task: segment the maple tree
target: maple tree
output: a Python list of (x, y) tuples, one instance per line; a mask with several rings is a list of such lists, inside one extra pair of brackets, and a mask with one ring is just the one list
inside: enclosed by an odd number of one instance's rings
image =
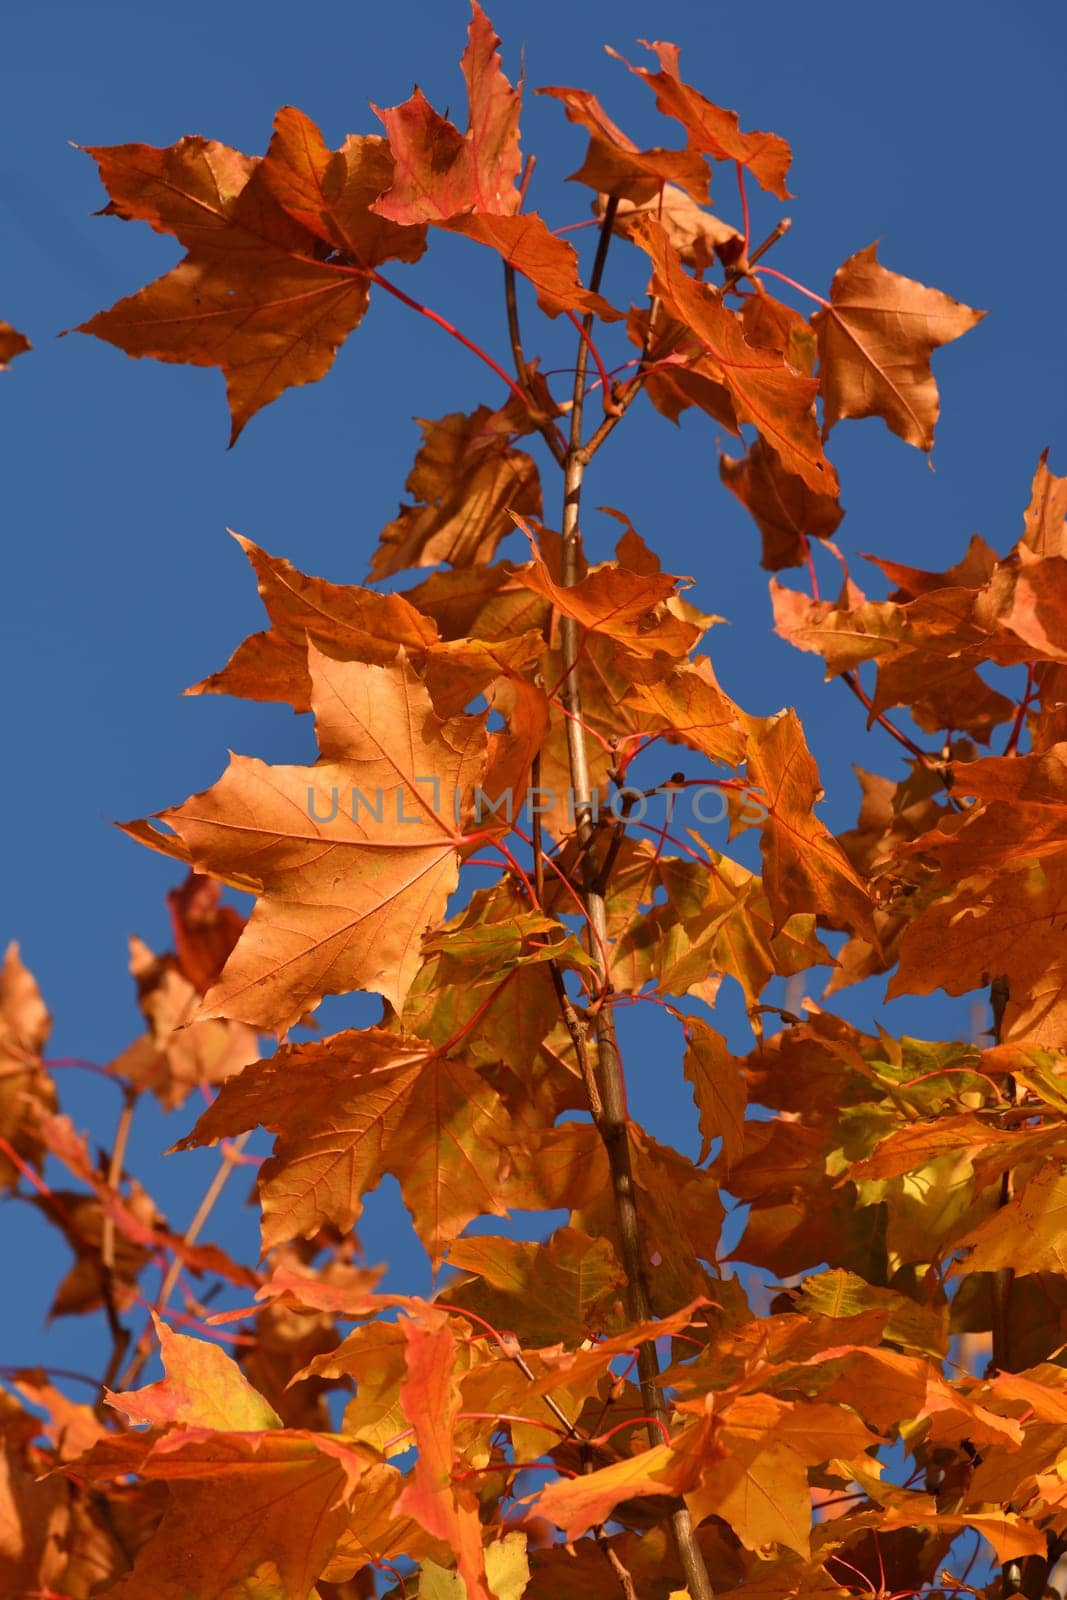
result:
[[(99, 1157), (60, 1109), (45, 1002), (14, 945), (0, 973), (0, 1184), (37, 1206), (74, 1252), (52, 1312), (105, 1317), (113, 1350), (94, 1405), (72, 1401), (54, 1372), (3, 1369), (0, 1578), (5, 1595), (170, 1600), (603, 1596), (907, 1596), (933, 1591), (1041, 1598), (1067, 1546), (1067, 1259), (1063, 1146), (1067, 1113), (1067, 484), (1040, 457), (1019, 542), (1003, 557), (977, 536), (954, 568), (932, 573), (873, 558), (891, 593), (869, 601), (831, 540), (843, 514), (826, 438), (845, 419), (878, 417), (907, 444), (929, 452), (940, 406), (930, 356), (983, 315), (857, 251), (817, 294), (765, 263), (789, 225), (750, 239), (746, 182), (786, 201), (790, 150), (687, 85), (673, 44), (649, 45), (658, 67), (628, 65), (682, 144), (641, 150), (582, 89), (544, 89), (590, 140), (574, 180), (592, 192), (596, 243), (589, 264), (527, 204), (532, 165), (519, 146), (521, 91), (506, 78), (492, 26), (475, 0), (462, 67), (470, 109), (462, 131), (417, 92), (332, 152), (307, 115), (285, 107), (262, 159), (202, 138), (92, 150), (114, 215), (174, 236), (187, 253), (177, 267), (82, 327), (132, 354), (223, 369), (234, 432), (289, 387), (320, 379), (381, 292), (435, 323), (491, 371), (493, 405), (425, 421), (404, 504), (370, 556), (370, 582), (436, 568), (400, 589), (329, 583), (242, 539), (269, 622), (191, 690), (286, 703), (313, 718), (319, 758), (288, 767), (237, 754), (214, 786), (125, 830), (178, 864), (171, 953), (130, 949), (146, 1031), (102, 1071), (123, 1096), (114, 1141)], [(622, 515), (614, 559), (594, 559), (582, 534), (585, 473), (642, 395), (670, 421), (694, 407), (740, 441), (719, 472), (760, 528), (777, 632), (825, 666), (904, 751), (903, 777), (863, 771), (858, 825), (836, 837), (816, 815), (821, 780), (795, 712), (750, 716), (721, 689), (701, 642), (713, 623)], [(982, 1043), (870, 1036), (812, 1000), (799, 1015), (764, 1003), (769, 982), (825, 968), (824, 998), (880, 973), (893, 995), (988, 991), (993, 1025)], [(512, 370), (392, 280), (431, 247), (438, 228), (499, 255)], [(655, 1141), (628, 1113), (621, 1020), (634, 1004), (658, 1004), (674, 1025), (702, 1144), (696, 1161)], [(219, 1145), (219, 1171), (184, 1233), (172, 1228), (125, 1162), (130, 1126), (142, 1095), (188, 1117), (175, 1149)], [(366, 1196), (391, 1174), (442, 1285), (433, 1298), (384, 1292), (355, 1235)], [(254, 1128), (275, 1136), (256, 1178), (263, 1256), (247, 1265), (201, 1237)], [(563, 396), (525, 353), (526, 285), (541, 314), (576, 325), (574, 383)], [(377, 1023), (322, 1037), (313, 1014), (325, 996), (378, 995)], [(465, 1229), (518, 1209), (569, 1214), (541, 1245)], [(737, 833), (759, 830), (759, 875), (705, 838), (709, 794)], [(753, 1047), (737, 1055), (712, 1021), (724, 979), (745, 995)], [(723, 1195), (749, 1212), (730, 1260), (752, 1268), (750, 1294), (722, 1256)], [(739, 184), (740, 227), (710, 208), (724, 169)], [(604, 268), (627, 245), (637, 301), (626, 305)], [(816, 584), (816, 550), (842, 563), (833, 599)], [(600, 348), (609, 336), (638, 352), (609, 372)], [(29, 346), (0, 323), (0, 363)], [(808, 317), (770, 291), (777, 284), (818, 306)], [(253, 897), (248, 919), (221, 899), (225, 886)], [(558, 527), (541, 471), (563, 480)], [(979, 1547), (998, 1569), (968, 1583)], [(670, 801), (661, 824), (644, 820), (651, 797)], [(136, 1387), (156, 1350), (164, 1378)]]

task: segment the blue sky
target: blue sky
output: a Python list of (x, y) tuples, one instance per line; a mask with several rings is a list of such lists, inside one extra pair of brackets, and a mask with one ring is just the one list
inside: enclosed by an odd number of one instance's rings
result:
[[(378, 127), (366, 103), (393, 104), (419, 84), (436, 106), (462, 114), (458, 61), (468, 17), (462, 0), (320, 5), (309, 12), (245, 0), (209, 11), (118, 2), (95, 8), (56, 3), (17, 9), (5, 17), (5, 137), (0, 146), (0, 314), (30, 335), (36, 348), (0, 377), (6, 527), (4, 881), (0, 936), (18, 938), (57, 1020), (50, 1052), (108, 1062), (140, 1029), (125, 957), (129, 932), (166, 948), (165, 893), (176, 873), (109, 826), (177, 802), (218, 777), (229, 749), (287, 762), (312, 755), (311, 729), (284, 709), (179, 692), (220, 665), (261, 616), (254, 583), (227, 527), (333, 581), (362, 581), (378, 531), (394, 513), (418, 438), (413, 419), (503, 399), (490, 374), (438, 331), (380, 296), (324, 382), (291, 392), (254, 420), (231, 452), (222, 378), (215, 372), (131, 360), (95, 339), (56, 336), (168, 268), (179, 250), (144, 227), (90, 216), (106, 199), (81, 144), (169, 143), (193, 131), (260, 153), (277, 106), (292, 102), (318, 120), (330, 142)], [(932, 464), (873, 420), (839, 425), (830, 442), (848, 514), (837, 536), (851, 561), (861, 550), (932, 568), (951, 564), (976, 530), (1003, 552), (1016, 540), (1037, 454), (1049, 444), (1053, 471), (1067, 471), (1061, 395), (1067, 322), (1056, 310), (1064, 251), (1061, 66), (1067, 21), (1060, 6), (901, 1), (890, 7), (767, 1), (751, 11), (689, 0), (614, 0), (611, 5), (499, 0), (489, 7), (512, 76), (524, 51), (527, 83), (589, 86), (639, 142), (677, 142), (642, 85), (602, 52), (608, 42), (636, 61), (642, 35), (677, 41), (688, 81), (794, 145), (792, 232), (774, 263), (821, 291), (845, 256), (879, 238), (883, 263), (991, 312), (978, 330), (934, 358), (944, 409)], [(623, 508), (672, 571), (693, 574), (697, 603), (730, 619), (709, 643), (723, 685), (753, 713), (796, 704), (824, 776), (830, 825), (849, 826), (859, 797), (850, 762), (897, 774), (897, 748), (881, 733), (866, 734), (856, 702), (772, 634), (756, 529), (717, 481), (715, 428), (700, 416), (675, 429), (643, 407), (596, 460), (586, 502)], [(8, 1293), (3, 1360), (97, 1366), (95, 1338), (75, 1322), (42, 1333), (43, 1312), (65, 1253), (37, 1218), (7, 1210), (0, 1265)], [(507, 348), (496, 261), (463, 241), (435, 239), (425, 265), (392, 274), (503, 358)], [(631, 1099), (660, 1137), (691, 1147), (689, 1100), (659, 1017), (630, 1023)], [(588, 192), (560, 181), (579, 164), (585, 143), (554, 102), (528, 98), (524, 146), (539, 153), (532, 197), (555, 227), (587, 216)], [(210, 1151), (161, 1159), (191, 1120), (138, 1115), (130, 1162), (181, 1227), (215, 1164)], [(880, 1010), (878, 985), (841, 1000), (846, 1015), (931, 1038), (968, 1030), (968, 1003), (937, 996)], [(75, 1121), (110, 1144), (116, 1109), (106, 1085), (65, 1072), (61, 1089)], [(373, 1201), (363, 1233), (369, 1256), (422, 1272), (399, 1238), (396, 1207)], [(571, 333), (528, 317), (527, 348), (553, 367), (573, 360)], [(240, 1250), (255, 1236), (240, 1177), (213, 1233)], [(620, 246), (604, 288), (617, 301), (640, 292), (642, 269)], [(615, 525), (591, 515), (585, 532), (593, 556), (608, 554)], [(373, 1011), (334, 1001), (323, 1012), (330, 1027), (368, 1020)], [(732, 174), (720, 168), (713, 191), (724, 215), (737, 218)], [(755, 194), (752, 230), (762, 238), (782, 209)], [(559, 495), (546, 469), (549, 522)], [(738, 1007), (723, 1012), (739, 1045)]]

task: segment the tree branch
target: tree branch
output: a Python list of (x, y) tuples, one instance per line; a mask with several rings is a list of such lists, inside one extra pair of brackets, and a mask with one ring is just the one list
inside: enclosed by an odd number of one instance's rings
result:
[[(510, 341), (518, 383), (525, 397), (532, 419), (535, 414), (535, 404), (530, 390), (528, 371), (522, 343), (518, 312), (515, 269), (509, 263), (504, 261), (505, 300)], [(546, 420), (536, 424), (556, 462), (562, 467), (565, 459), (566, 449), (556, 425)]]
[[(235, 1167), (240, 1164), (240, 1157), (251, 1135), (247, 1131), (225, 1147), (220, 1164), (206, 1190), (184, 1235), (185, 1243), (190, 1246), (196, 1241)], [(132, 1358), (119, 1381), (119, 1388), (127, 1389), (137, 1380), (150, 1352), (151, 1323), (144, 1331)], [(163, 1280), (154, 1305), (156, 1312), (161, 1313), (165, 1308), (176, 1285), (182, 1269), (181, 1260), (175, 1255)]]
[[(610, 976), (605, 959), (608, 935), (605, 900), (590, 847), (595, 828), (592, 812), (592, 789), (582, 716), (581, 695), (577, 669), (581, 643), (575, 618), (559, 616), (563, 672), (560, 697), (568, 713), (566, 724), (569, 765), (578, 840), (582, 848), (584, 882), (583, 895), (590, 927), (589, 949), (600, 970), (603, 1000), (596, 1012), (596, 1075), (602, 1111), (596, 1122), (609, 1162), (622, 1261), (628, 1280), (628, 1312), (634, 1322), (648, 1322), (652, 1314), (645, 1265), (647, 1256), (636, 1199), (623, 1070), (610, 998)], [(588, 445), (582, 445), (583, 404), (588, 354), (587, 338), (582, 338), (577, 353), (569, 445), (564, 464), (561, 583), (566, 587), (576, 583), (581, 554), (580, 508), (584, 471), (598, 441), (620, 418), (608, 416)], [(713, 1600), (714, 1593), (687, 1508), (680, 1501), (673, 1506), (669, 1520), (691, 1600)], [(638, 1371), (650, 1445), (660, 1444), (668, 1413), (658, 1384), (659, 1366), (653, 1341), (638, 1347)], [(618, 201), (607, 201), (589, 288), (599, 290)], [(640, 386), (640, 372), (628, 387), (631, 400)], [(593, 321), (591, 313), (584, 321), (587, 336)]]

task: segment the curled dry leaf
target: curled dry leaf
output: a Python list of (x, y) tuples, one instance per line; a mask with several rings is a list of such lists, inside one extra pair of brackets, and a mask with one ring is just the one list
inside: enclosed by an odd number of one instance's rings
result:
[[(40, 1059), (51, 1028), (51, 1018), (35, 980), (21, 960), (18, 943), (9, 944), (0, 971), (0, 1133), (22, 1159), (40, 1168), (45, 1149), (40, 1130), (40, 1118), (55, 1111), (57, 1102), (54, 1084)], [(18, 1187), (19, 1173), (7, 1155), (0, 1150), (0, 1187), (6, 1189)]]

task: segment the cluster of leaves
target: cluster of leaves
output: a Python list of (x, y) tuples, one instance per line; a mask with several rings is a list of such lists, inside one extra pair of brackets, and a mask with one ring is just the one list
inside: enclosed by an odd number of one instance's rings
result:
[[(107, 1315), (115, 1349), (95, 1407), (73, 1403), (43, 1371), (11, 1373), (3, 1404), (0, 1571), (5, 1593), (214, 1600), (401, 1595), (497, 1597), (909, 1594), (968, 1582), (941, 1569), (969, 1532), (1004, 1566), (983, 1592), (1041, 1594), (1067, 1543), (1067, 1261), (1058, 1228), (1065, 1209), (1067, 810), (1067, 483), (1040, 461), (1020, 543), (1003, 559), (980, 539), (943, 574), (878, 561), (894, 592), (870, 602), (847, 573), (833, 601), (814, 587), (813, 541), (827, 550), (843, 513), (824, 441), (840, 419), (877, 416), (910, 445), (930, 450), (939, 405), (929, 357), (981, 315), (880, 265), (872, 245), (845, 261), (810, 319), (770, 293), (764, 257), (787, 224), (758, 246), (711, 210), (711, 176), (725, 166), (785, 200), (789, 146), (714, 105), (684, 81), (674, 46), (650, 46), (657, 65), (634, 67), (683, 145), (640, 150), (584, 90), (548, 89), (590, 141), (576, 180), (594, 191), (599, 243), (586, 283), (573, 248), (527, 207), (517, 91), (504, 76), (492, 28), (476, 2), (465, 54), (466, 132), (415, 95), (331, 152), (308, 117), (285, 108), (261, 160), (206, 140), (94, 150), (114, 214), (176, 236), (188, 253), (170, 273), (84, 325), (132, 354), (223, 368), (236, 433), (283, 389), (322, 377), (378, 288), (441, 324), (492, 370), (506, 402), (425, 422), (405, 504), (377, 541), (371, 577), (437, 568), (414, 586), (386, 591), (311, 577), (242, 538), (270, 624), (194, 690), (284, 703), (315, 718), (319, 760), (285, 767), (237, 755), (214, 787), (126, 830), (187, 869), (171, 900), (175, 953), (131, 952), (147, 1032), (105, 1070), (124, 1097), (114, 1147), (97, 1158), (58, 1108), (43, 999), (13, 948), (0, 989), (0, 1178), (61, 1228), (76, 1257), (52, 1310)], [(906, 752), (903, 778), (866, 774), (858, 827), (836, 838), (815, 815), (820, 780), (795, 713), (751, 717), (724, 693), (700, 644), (710, 624), (624, 518), (614, 560), (590, 561), (579, 528), (584, 472), (642, 393), (668, 419), (696, 407), (743, 442), (720, 473), (760, 526), (766, 568), (809, 567), (811, 594), (771, 581), (778, 632), (825, 663)], [(995, 1025), (988, 1045), (871, 1037), (811, 1002), (765, 1034), (767, 983), (826, 966), (832, 992), (887, 971), (892, 995), (991, 989)], [(439, 227), (501, 256), (514, 375), (379, 270), (420, 257)], [(703, 1142), (697, 1162), (659, 1143), (628, 1116), (617, 1013), (654, 1002), (673, 1018)], [(130, 1119), (143, 1093), (177, 1111), (198, 1090), (209, 1103), (178, 1147), (220, 1144), (220, 1172), (186, 1232), (175, 1233), (124, 1165)], [(394, 1176), (420, 1241), (449, 1279), (435, 1300), (383, 1293), (354, 1236), (366, 1193)], [(632, 766), (674, 745), (667, 795), (718, 790), (738, 832), (758, 825), (764, 870), (756, 875), (682, 823), (647, 824)], [(251, 1268), (198, 1241), (214, 1199), (257, 1126), (276, 1136), (256, 1179), (264, 1256)], [(562, 401), (522, 350), (518, 282), (578, 328), (576, 383)], [(724, 1195), (750, 1209), (734, 1258), (780, 1292), (757, 1305), (719, 1257)], [(465, 1229), (514, 1210), (566, 1210), (568, 1221), (540, 1246)], [(380, 995), (379, 1023), (319, 1038), (312, 1015), (325, 995)], [(634, 245), (649, 300), (624, 310), (601, 293), (613, 237)], [(726, 978), (745, 994), (755, 1044), (738, 1056), (706, 1018)], [(638, 351), (613, 382), (597, 341), (615, 323)], [(538, 456), (563, 474), (562, 523), (546, 527)], [(255, 896), (248, 922), (220, 901), (222, 884)], [(219, 1283), (255, 1304), (209, 1316)], [(988, 681), (995, 668), (1028, 672), (1021, 697)], [(158, 1339), (165, 1378), (133, 1389)], [(69, 1191), (43, 1181), (46, 1154), (70, 1172)], [(495, 558), (517, 525), (526, 560)]]

